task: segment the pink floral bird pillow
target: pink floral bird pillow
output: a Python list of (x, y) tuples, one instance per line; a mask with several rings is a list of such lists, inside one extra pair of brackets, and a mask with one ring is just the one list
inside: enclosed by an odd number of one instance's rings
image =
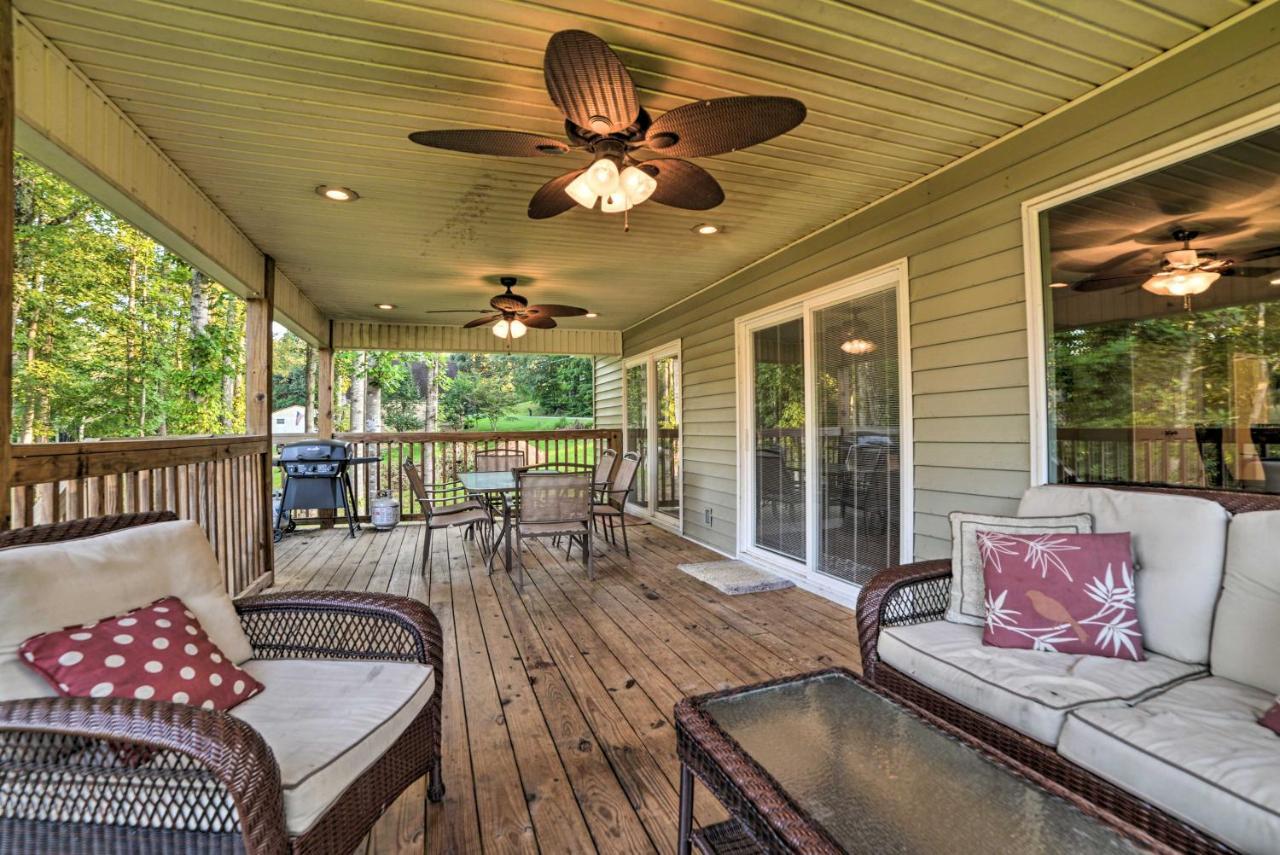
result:
[(1145, 658), (1136, 605), (1130, 533), (1019, 535), (981, 530), (977, 535), (986, 589), (986, 618), (983, 643), (991, 646), (1141, 660)]

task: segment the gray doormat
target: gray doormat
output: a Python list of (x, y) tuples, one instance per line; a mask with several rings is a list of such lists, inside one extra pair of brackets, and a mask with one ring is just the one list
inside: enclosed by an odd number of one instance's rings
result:
[(793, 582), (739, 560), (722, 560), (710, 562), (679, 564), (679, 570), (729, 595), (734, 595), (779, 590), (794, 587)]

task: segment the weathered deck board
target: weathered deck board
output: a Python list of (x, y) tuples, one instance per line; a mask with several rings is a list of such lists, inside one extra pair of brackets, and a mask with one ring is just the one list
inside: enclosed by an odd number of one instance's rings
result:
[[(364, 532), (353, 541), (343, 528), (296, 533), (277, 546), (278, 588), (344, 588), (398, 593), (427, 601), (439, 617), (445, 637), (443, 734), (447, 793), (443, 804), (425, 806), (425, 850), (448, 853), (515, 851), (619, 853), (669, 851), (674, 847), (678, 799), (672, 706), (682, 696), (836, 664), (858, 667), (853, 613), (797, 589), (729, 598), (677, 571), (676, 563), (715, 560), (716, 554), (654, 526), (630, 526), (632, 558), (605, 544), (596, 562), (597, 580), (589, 581), (576, 549), (572, 558), (542, 542), (526, 542), (526, 583), (522, 592), (504, 570), (489, 576), (474, 543), (455, 530), (433, 536), (430, 575), (420, 573), (424, 528), (407, 523), (388, 533)], [(420, 781), (388, 811), (360, 850), (367, 855), (423, 851), (424, 786)], [(724, 814), (704, 793), (697, 802), (698, 821), (713, 821)]]

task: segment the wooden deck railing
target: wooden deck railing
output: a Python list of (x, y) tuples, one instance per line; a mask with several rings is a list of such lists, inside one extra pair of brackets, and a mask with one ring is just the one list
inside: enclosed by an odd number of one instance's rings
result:
[(262, 487), (262, 470), (269, 447), (264, 436), (162, 438), (21, 445), (14, 446), (11, 496), (14, 527), (58, 522), (106, 514), (169, 510), (199, 523), (207, 535), (224, 570), (228, 590), (237, 595), (262, 586), (269, 577), (270, 535)]
[[(456, 481), (457, 473), (474, 470), (476, 452), (483, 449), (502, 449), (524, 452), (527, 465), (566, 462), (594, 464), (600, 452), (607, 447), (621, 450), (621, 431), (607, 429), (570, 429), (553, 431), (479, 432), (339, 433), (334, 438), (353, 442), (355, 456), (377, 457), (379, 462), (355, 467), (351, 474), (357, 497), (357, 517), (367, 520), (370, 499), (377, 490), (388, 490), (400, 503), (402, 517), (409, 519), (421, 518), (421, 513), (401, 469), (404, 462), (412, 462), (420, 468), (427, 483), (441, 484)], [(275, 436), (277, 446), (309, 438), (299, 435)], [(295, 519), (315, 517), (314, 513), (296, 512)]]

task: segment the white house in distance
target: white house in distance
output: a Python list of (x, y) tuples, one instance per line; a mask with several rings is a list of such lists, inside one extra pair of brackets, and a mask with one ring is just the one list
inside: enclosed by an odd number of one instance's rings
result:
[(305, 408), (301, 405), (293, 405), (272, 412), (272, 434), (301, 434), (306, 433), (305, 416)]

